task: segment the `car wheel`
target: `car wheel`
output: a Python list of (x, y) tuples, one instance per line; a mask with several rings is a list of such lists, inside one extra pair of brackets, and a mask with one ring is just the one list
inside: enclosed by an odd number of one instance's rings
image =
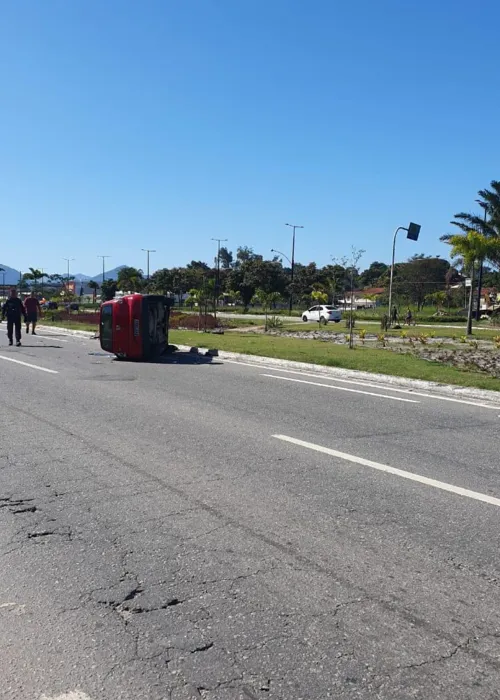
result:
[(302, 318), (303, 322), (307, 322), (308, 320), (307, 316), (305, 315), (303, 315)]
[(336, 323), (340, 323), (340, 319), (336, 319), (335, 322)]

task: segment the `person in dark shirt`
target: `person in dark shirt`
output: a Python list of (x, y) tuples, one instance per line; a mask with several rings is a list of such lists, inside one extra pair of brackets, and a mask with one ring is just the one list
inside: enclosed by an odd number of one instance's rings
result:
[(21, 346), (21, 320), (23, 316), (26, 322), (27, 319), (25, 307), (20, 299), (18, 298), (16, 289), (12, 287), (9, 297), (2, 307), (2, 321), (7, 317), (7, 333), (9, 341), (9, 345), (13, 345), (13, 332), (15, 328), (16, 342), (17, 347)]
[(32, 329), (32, 334), (36, 335), (35, 329), (38, 319), (38, 313), (41, 313), (41, 307), (39, 302), (34, 292), (32, 292), (30, 296), (25, 300), (24, 304), (26, 312), (27, 319), (26, 324), (26, 333), (29, 334), (29, 328), (31, 323)]

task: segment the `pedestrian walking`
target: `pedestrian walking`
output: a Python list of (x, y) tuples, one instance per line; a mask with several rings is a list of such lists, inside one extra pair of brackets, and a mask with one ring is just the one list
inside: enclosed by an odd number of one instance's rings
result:
[(20, 298), (18, 297), (16, 288), (12, 288), (9, 297), (2, 307), (2, 321), (7, 317), (7, 333), (9, 341), (9, 345), (13, 345), (13, 334), (15, 329), (16, 345), (21, 347), (21, 321), (24, 316), (25, 323), (27, 321), (26, 312), (24, 305)]
[(33, 291), (30, 296), (25, 300), (24, 304), (26, 312), (26, 333), (29, 334), (30, 324), (32, 329), (32, 335), (36, 335), (36, 327), (38, 319), (38, 314), (41, 314), (41, 307), (39, 301), (36, 297), (35, 293)]
[(395, 325), (397, 323), (398, 319), (398, 311), (397, 306), (393, 306), (392, 311), (392, 321)]

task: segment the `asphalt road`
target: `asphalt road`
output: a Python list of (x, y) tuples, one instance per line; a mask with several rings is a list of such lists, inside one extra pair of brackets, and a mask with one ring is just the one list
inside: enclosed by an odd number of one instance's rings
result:
[(445, 400), (441, 397), (256, 366), (181, 356), (162, 364), (122, 363), (102, 354), (96, 342), (45, 331), (19, 349), (7, 347), (1, 331), (0, 372), (3, 405), (0, 440), (0, 697), (4, 700), (237, 700), (322, 700), (326, 698), (500, 699), (499, 436), (500, 407)]

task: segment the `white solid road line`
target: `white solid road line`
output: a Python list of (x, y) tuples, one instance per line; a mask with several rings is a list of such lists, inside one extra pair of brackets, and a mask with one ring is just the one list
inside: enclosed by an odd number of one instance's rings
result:
[(359, 457), (284, 435), (272, 435), (273, 438), (328, 455), (356, 464), (367, 467), (426, 485), (458, 495), (500, 507), (500, 498), (494, 497), (423, 476)]
[(482, 403), (474, 400), (462, 399), (427, 393), (409, 389), (404, 389), (378, 384), (363, 380), (352, 380), (340, 378), (323, 374), (315, 374), (300, 370), (285, 369), (274, 366), (269, 366), (258, 363), (248, 363), (236, 360), (228, 360), (223, 358), (223, 362), (226, 363), (251, 367), (258, 369), (264, 369), (291, 374), (296, 374), (300, 376), (306, 376), (331, 381), (352, 384), (356, 386), (366, 386), (392, 392), (407, 394), (420, 397), (449, 402), (468, 405), (498, 411), (500, 406)]
[(40, 700), (91, 700), (90, 696), (80, 691), (74, 691), (66, 693), (60, 694), (54, 696), (48, 696), (44, 694), (40, 698)]
[(371, 392), (344, 387), (335, 386), (335, 385), (321, 383), (287, 377), (268, 374), (260, 375), (269, 378), (278, 379), (291, 382), (305, 384), (353, 393), (362, 394), (385, 399), (416, 404), (421, 402), (415, 400), (409, 399)]
[(19, 360), (13, 358), (0, 355), (0, 360), (4, 360), (10, 362), (24, 366), (29, 368), (38, 370), (46, 373), (53, 374), (58, 374), (58, 371), (57, 371), (36, 365)]
[(56, 339), (61, 342), (66, 343), (69, 341), (66, 339), (61, 338), (55, 334), (44, 335), (40, 334), (37, 332), (35, 335), (35, 337), (52, 340)]

